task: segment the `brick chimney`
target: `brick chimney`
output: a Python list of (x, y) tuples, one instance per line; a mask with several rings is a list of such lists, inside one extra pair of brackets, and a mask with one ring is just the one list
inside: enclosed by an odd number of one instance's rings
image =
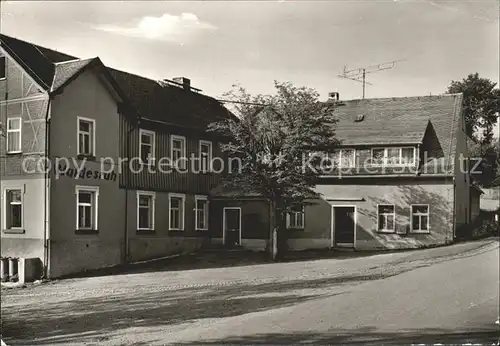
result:
[(191, 88), (190, 83), (190, 79), (183, 77), (176, 77), (172, 79), (174, 82), (180, 84), (184, 89), (189, 91)]

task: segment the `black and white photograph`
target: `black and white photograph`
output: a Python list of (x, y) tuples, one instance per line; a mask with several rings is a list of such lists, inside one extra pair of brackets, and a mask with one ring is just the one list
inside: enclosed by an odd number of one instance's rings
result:
[(348, 0), (46, 1), (0, 0), (0, 204), (1, 346), (61, 345), (80, 346), (218, 345), (500, 345), (500, 2), (496, 0)]

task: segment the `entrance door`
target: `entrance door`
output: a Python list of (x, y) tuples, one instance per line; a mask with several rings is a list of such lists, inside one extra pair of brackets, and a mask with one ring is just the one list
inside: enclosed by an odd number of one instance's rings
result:
[(354, 247), (355, 237), (355, 207), (339, 207), (333, 206), (333, 222), (335, 242), (335, 246), (340, 247)]
[(241, 245), (241, 208), (229, 207), (228, 208), (224, 208), (223, 212), (224, 234), (224, 244), (229, 247), (234, 246)]

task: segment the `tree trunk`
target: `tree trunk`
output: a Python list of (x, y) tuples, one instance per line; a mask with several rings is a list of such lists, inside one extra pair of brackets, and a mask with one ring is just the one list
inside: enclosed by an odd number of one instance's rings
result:
[(274, 201), (270, 201), (270, 224), (269, 231), (268, 248), (269, 256), (271, 261), (276, 261), (278, 253), (278, 240), (277, 242), (278, 234), (278, 230), (277, 219), (278, 219), (276, 211), (276, 204)]
[(278, 246), (277, 253), (277, 260), (281, 261), (284, 260), (287, 249), (287, 236), (286, 217), (286, 213), (282, 212), (280, 212), (280, 216), (278, 222), (278, 239), (277, 248)]
[(286, 251), (286, 239), (287, 241), (286, 232), (286, 216), (282, 208), (279, 207), (277, 201), (271, 201), (270, 204), (270, 224), (269, 231), (268, 250), (271, 261), (278, 261), (284, 259), (284, 255)]

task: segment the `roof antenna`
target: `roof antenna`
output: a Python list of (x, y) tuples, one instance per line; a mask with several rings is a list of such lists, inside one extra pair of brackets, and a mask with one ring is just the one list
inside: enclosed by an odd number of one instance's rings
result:
[(365, 67), (352, 69), (348, 70), (346, 65), (344, 66), (343, 73), (338, 75), (338, 77), (355, 81), (362, 83), (363, 91), (363, 100), (365, 97), (365, 84), (372, 85), (371, 83), (366, 82), (366, 74), (394, 68), (396, 62), (401, 62), (407, 59), (401, 59), (386, 63), (382, 63), (377, 65), (373, 65)]

